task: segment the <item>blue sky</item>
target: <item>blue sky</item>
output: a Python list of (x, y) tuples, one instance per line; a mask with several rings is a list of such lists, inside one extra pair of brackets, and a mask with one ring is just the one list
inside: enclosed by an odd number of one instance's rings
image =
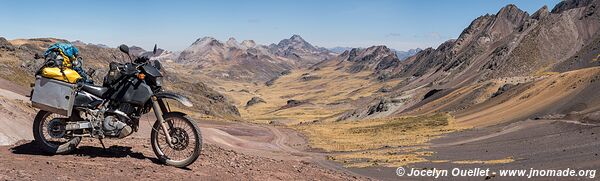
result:
[(436, 47), (448, 39), (456, 38), (472, 20), (487, 13), (494, 14), (501, 8), (510, 3), (515, 5), (531, 14), (544, 5), (552, 8), (561, 0), (500, 0), (496, 1), (480, 0), (388, 0), (299, 0), (213, 1), (186, 1), (174, 0), (162, 1), (104, 0), (98, 1), (84, 0), (78, 1), (62, 0), (58, 1), (15, 0), (3, 1), (0, 10), (0, 36), (10, 39), (44, 37), (53, 37), (116, 46), (120, 44), (137, 45), (149, 50), (156, 42), (160, 47), (172, 50), (182, 50), (201, 37), (211, 36), (224, 41), (233, 36), (239, 41), (246, 39), (252, 39), (261, 44), (275, 43), (294, 34), (298, 34), (314, 45), (325, 47), (343, 46), (354, 47), (365, 47), (373, 45), (384, 45), (401, 50), (416, 48)]

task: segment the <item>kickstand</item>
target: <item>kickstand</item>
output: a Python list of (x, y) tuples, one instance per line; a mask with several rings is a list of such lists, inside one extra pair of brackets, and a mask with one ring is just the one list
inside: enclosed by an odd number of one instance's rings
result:
[(101, 138), (99, 138), (99, 140), (104, 150), (106, 150), (106, 148)]

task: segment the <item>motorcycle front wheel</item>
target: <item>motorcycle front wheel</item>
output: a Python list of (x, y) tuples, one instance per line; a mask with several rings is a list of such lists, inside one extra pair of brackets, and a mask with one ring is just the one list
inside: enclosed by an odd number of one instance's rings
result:
[(171, 137), (172, 144), (168, 143), (159, 121), (156, 121), (151, 132), (151, 143), (153, 150), (157, 157), (161, 162), (171, 166), (180, 167), (186, 167), (195, 162), (200, 155), (202, 147), (202, 140), (201, 133), (194, 120), (185, 114), (177, 112), (171, 112), (164, 114), (164, 118), (167, 123), (168, 130), (167, 131)]

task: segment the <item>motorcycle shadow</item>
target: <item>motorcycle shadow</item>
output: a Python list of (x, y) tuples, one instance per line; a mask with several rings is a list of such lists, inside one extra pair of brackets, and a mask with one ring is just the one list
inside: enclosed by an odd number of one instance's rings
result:
[[(100, 147), (86, 146), (81, 146), (76, 149), (72, 152), (66, 155), (82, 156), (86, 156), (92, 158), (100, 157), (101, 158), (122, 158), (129, 157), (144, 160), (142, 159), (146, 159), (150, 160), (154, 163), (158, 164), (162, 164), (157, 158), (145, 156), (142, 152), (136, 152), (132, 151), (132, 147), (129, 147), (114, 145), (105, 149)], [(11, 152), (15, 154), (37, 155), (46, 156), (52, 156), (52, 154), (49, 154), (39, 149), (35, 142), (31, 141), (11, 148)]]

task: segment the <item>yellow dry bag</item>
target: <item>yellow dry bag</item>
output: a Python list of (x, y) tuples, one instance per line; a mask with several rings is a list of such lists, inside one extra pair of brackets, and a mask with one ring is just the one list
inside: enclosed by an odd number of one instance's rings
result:
[(78, 79), (82, 78), (81, 77), (77, 72), (69, 68), (64, 68), (61, 73), (61, 69), (57, 67), (46, 67), (42, 69), (41, 74), (43, 77), (64, 81), (70, 83), (76, 83)]

